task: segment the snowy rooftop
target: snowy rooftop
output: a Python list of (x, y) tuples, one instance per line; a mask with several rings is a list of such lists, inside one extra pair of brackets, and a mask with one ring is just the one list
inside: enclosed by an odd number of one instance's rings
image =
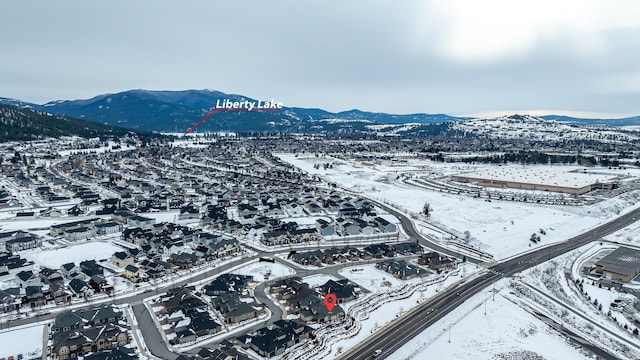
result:
[(636, 275), (640, 266), (640, 251), (625, 247), (620, 247), (615, 250), (597, 262), (596, 265), (602, 266), (605, 270), (621, 274), (632, 276)]
[(573, 188), (582, 188), (597, 183), (609, 183), (618, 180), (617, 176), (584, 173), (577, 169), (572, 171), (568, 171), (559, 169), (526, 166), (528, 167), (514, 166), (501, 166), (497, 167), (493, 167), (473, 172), (457, 174), (453, 176), (460, 176), (470, 178), (524, 183), (542, 185), (549, 185)]

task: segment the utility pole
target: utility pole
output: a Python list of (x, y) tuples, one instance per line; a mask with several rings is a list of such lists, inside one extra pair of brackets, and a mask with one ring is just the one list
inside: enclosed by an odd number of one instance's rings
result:
[(484, 306), (484, 315), (487, 315), (487, 311), (486, 313), (487, 307), (487, 302), (485, 299)]
[(493, 288), (492, 301), (495, 301), (495, 294), (496, 290), (495, 287), (495, 283), (494, 281)]

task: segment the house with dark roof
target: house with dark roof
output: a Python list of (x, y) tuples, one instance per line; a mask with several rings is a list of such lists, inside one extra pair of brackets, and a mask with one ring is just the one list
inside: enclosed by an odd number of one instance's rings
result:
[(288, 348), (310, 337), (313, 332), (312, 328), (296, 320), (277, 320), (272, 326), (259, 329), (252, 333), (243, 335), (238, 338), (239, 343), (243, 344), (243, 346), (252, 349), (260, 355), (266, 357), (272, 357), (283, 353)]
[(421, 255), (418, 259), (418, 264), (422, 265), (426, 265), (429, 269), (436, 270), (440, 270), (451, 267), (455, 265), (455, 260), (444, 255), (442, 255), (437, 252), (430, 252)]
[(339, 303), (355, 300), (358, 296), (357, 286), (352, 283), (347, 279), (342, 279), (337, 281), (333, 280), (329, 280), (324, 284), (317, 288), (321, 295), (325, 295), (330, 293), (335, 294)]
[(311, 250), (313, 251), (301, 252), (297, 252), (291, 256), (291, 260), (302, 265), (306, 265), (321, 266), (322, 264), (323, 252), (320, 250)]
[(172, 289), (166, 293), (168, 296), (162, 299), (162, 304), (166, 313), (172, 313), (178, 310), (182, 310), (185, 312), (194, 309), (206, 310), (207, 304), (201, 299), (193, 294), (193, 289), (186, 287), (182, 288)]
[(269, 291), (279, 300), (283, 300), (290, 304), (296, 303), (306, 298), (314, 293), (307, 283), (303, 282), (302, 278), (296, 276), (292, 277), (286, 278), (277, 281), (269, 287)]
[(21, 288), (25, 288), (29, 286), (41, 286), (42, 282), (39, 276), (33, 273), (33, 272), (29, 270), (27, 271), (21, 271), (16, 274), (16, 282)]
[(217, 296), (230, 293), (240, 293), (247, 288), (247, 287), (253, 280), (253, 276), (239, 275), (230, 273), (226, 273), (219, 276), (203, 288), (205, 294), (211, 296)]
[(22, 302), (20, 288), (8, 288), (4, 290), (0, 289), (0, 313), (6, 313), (19, 310), (20, 306)]
[(88, 355), (84, 356), (84, 360), (137, 360), (138, 358), (137, 354), (135, 353), (135, 349), (124, 347), (118, 347), (110, 349), (92, 353)]
[(64, 282), (62, 275), (62, 273), (57, 270), (45, 267), (40, 270), (39, 274), (38, 274), (41, 280), (44, 284), (49, 284), (57, 282)]
[(248, 303), (239, 297), (242, 295), (238, 293), (229, 293), (227, 294), (221, 295), (214, 298), (211, 301), (212, 306), (221, 313), (224, 318), (226, 324), (231, 324), (238, 323), (247, 320), (256, 318), (265, 312), (264, 311), (263, 307), (257, 305), (254, 298), (252, 303)]
[(324, 219), (320, 218), (321, 219), (316, 220), (316, 229), (319, 234), (323, 236), (332, 236), (336, 234), (336, 230), (335, 226)]
[(117, 324), (109, 324), (95, 327), (80, 328), (69, 331), (61, 331), (52, 335), (53, 344), (52, 349), (53, 354), (59, 359), (64, 359), (73, 358), (118, 347), (124, 346), (130, 342), (126, 327), (121, 326)]
[(201, 348), (197, 354), (198, 360), (250, 360), (251, 358), (247, 355), (239, 351), (239, 349), (231, 345), (228, 341), (224, 341), (223, 343), (214, 348), (209, 347), (205, 347)]
[(399, 255), (422, 254), (424, 250), (418, 243), (414, 242), (402, 242), (398, 243), (390, 244), (390, 247)]
[(29, 235), (31, 236), (20, 237), (14, 238), (9, 239), (4, 243), (6, 250), (13, 253), (25, 250), (37, 248), (42, 246), (42, 239), (36, 236)]
[(88, 276), (91, 277), (95, 275), (103, 275), (104, 273), (103, 267), (98, 264), (95, 260), (86, 260), (81, 262), (80, 263), (80, 267), (83, 273), (84, 273)]
[(111, 257), (110, 259), (111, 263), (112, 263), (121, 268), (124, 268), (130, 265), (134, 265), (135, 261), (135, 260), (134, 256), (123, 251), (118, 251), (120, 252), (115, 252)]
[(424, 277), (429, 275), (428, 271), (424, 269), (406, 262), (407, 261), (401, 260), (385, 260), (376, 264), (376, 268), (381, 269), (402, 280), (405, 280), (417, 277)]
[(72, 279), (76, 277), (76, 276), (72, 275), (83, 272), (81, 270), (75, 263), (71, 262), (72, 263), (67, 263), (63, 264), (60, 268), (60, 272), (64, 277), (68, 279)]
[(391, 223), (385, 219), (381, 217), (377, 217), (373, 219), (374, 226), (375, 225), (381, 233), (392, 233), (397, 231), (397, 229), (396, 225)]
[(145, 228), (149, 228), (153, 226), (156, 222), (157, 221), (153, 218), (140, 216), (138, 215), (132, 215), (127, 218), (127, 225), (133, 227)]
[(24, 298), (23, 303), (33, 308), (46, 304), (46, 299), (43, 291), (41, 286), (25, 286), (25, 294)]
[(146, 272), (143, 268), (132, 265), (127, 265), (125, 268), (122, 276), (134, 283), (136, 283), (147, 280), (148, 278)]
[(74, 295), (75, 296), (81, 298), (86, 298), (91, 296), (95, 294), (94, 290), (89, 284), (82, 280), (75, 278), (77, 279), (72, 279), (69, 283), (69, 288)]

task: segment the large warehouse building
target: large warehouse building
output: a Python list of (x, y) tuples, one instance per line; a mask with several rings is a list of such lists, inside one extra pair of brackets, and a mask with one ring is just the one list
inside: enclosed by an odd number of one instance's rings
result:
[(579, 170), (567, 171), (538, 167), (499, 166), (488, 169), (468, 173), (452, 175), (450, 180), (465, 183), (473, 183), (481, 186), (501, 188), (512, 188), (516, 189), (549, 191), (576, 194), (583, 194), (595, 189), (612, 189), (618, 186), (619, 178), (615, 176), (607, 175), (585, 173)]
[(640, 273), (640, 250), (637, 250), (625, 247), (619, 247), (600, 260), (595, 264), (596, 268), (596, 272), (601, 273), (603, 277), (609, 280), (615, 280), (624, 282), (628, 282)]

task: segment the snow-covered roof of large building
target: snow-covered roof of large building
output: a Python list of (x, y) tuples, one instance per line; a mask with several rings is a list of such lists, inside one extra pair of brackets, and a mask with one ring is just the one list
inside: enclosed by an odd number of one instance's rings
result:
[(453, 176), (467, 178), (532, 184), (547, 185), (570, 188), (581, 188), (598, 183), (610, 183), (618, 180), (618, 177), (609, 175), (586, 173), (579, 169), (568, 171), (565, 169), (546, 168), (537, 166), (528, 166), (524, 167), (516, 166), (497, 166), (481, 170), (467, 173), (457, 174)]

